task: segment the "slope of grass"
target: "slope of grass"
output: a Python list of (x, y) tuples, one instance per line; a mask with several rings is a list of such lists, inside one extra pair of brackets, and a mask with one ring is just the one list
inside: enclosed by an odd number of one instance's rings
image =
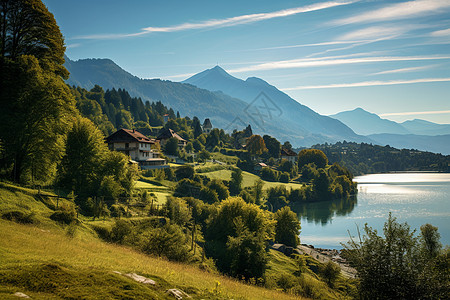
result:
[[(295, 299), (292, 296), (279, 292), (245, 284), (230, 278), (205, 272), (194, 266), (172, 262), (145, 255), (129, 248), (103, 242), (82, 222), (77, 225), (61, 226), (46, 218), (53, 210), (34, 198), (33, 191), (21, 190), (12, 191), (0, 186), (0, 212), (12, 209), (34, 210), (42, 222), (37, 224), (25, 225), (0, 219), (0, 299), (17, 299), (12, 294), (22, 292), (36, 299), (76, 298), (81, 299), (165, 299), (169, 297), (164, 292), (169, 288), (178, 288), (188, 293), (195, 299), (210, 299), (227, 298), (240, 299)], [(124, 273), (133, 272), (154, 279), (157, 283), (156, 287), (140, 284), (112, 271)], [(52, 222), (53, 226), (43, 226)]]
[[(232, 171), (230, 170), (220, 170), (206, 173), (201, 174), (210, 177), (208, 178), (215, 179), (226, 180), (230, 180)], [(264, 190), (273, 187), (280, 186), (280, 185), (284, 186), (288, 189), (298, 189), (302, 188), (302, 184), (292, 183), (270, 182), (263, 180), (264, 184)], [(242, 187), (249, 187), (253, 186), (256, 180), (260, 178), (258, 177), (260, 176), (244, 171), (242, 173), (243, 178)]]

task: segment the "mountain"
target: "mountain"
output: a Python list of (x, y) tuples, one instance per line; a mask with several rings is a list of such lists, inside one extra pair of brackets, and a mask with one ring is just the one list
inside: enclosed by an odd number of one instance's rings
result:
[(276, 125), (281, 130), (285, 130), (290, 129), (297, 133), (297, 139), (301, 139), (296, 144), (305, 145), (309, 144), (314, 140), (323, 140), (328, 142), (332, 142), (341, 140), (364, 141), (368, 140), (356, 134), (348, 127), (339, 121), (319, 114), (307, 107), (301, 104), (273, 86), (261, 79), (254, 77), (247, 78), (245, 81), (232, 76), (220, 67), (215, 67), (201, 72), (189, 78), (183, 82), (211, 91), (219, 91), (238, 99), (245, 101), (248, 105), (245, 111), (249, 119), (253, 119), (259, 128), (263, 129), (266, 124)]
[[(337, 120), (317, 114), (307, 107), (300, 104), (264, 81), (256, 78), (249, 78), (245, 82), (230, 75), (219, 67), (208, 70), (194, 76), (198, 81), (202, 81), (207, 88), (190, 82), (182, 83), (156, 79), (141, 79), (125, 71), (111, 60), (107, 59), (85, 59), (73, 61), (66, 57), (65, 65), (70, 73), (70, 77), (66, 82), (71, 85), (77, 85), (90, 90), (95, 85), (99, 85), (105, 89), (124, 88), (134, 97), (140, 97), (145, 101), (160, 101), (165, 105), (179, 111), (181, 115), (196, 116), (201, 119), (208, 118), (212, 121), (213, 126), (228, 130), (241, 129), (250, 124), (256, 134), (268, 134), (275, 137), (283, 142), (288, 140), (295, 146), (309, 146), (314, 144), (344, 140), (353, 141), (368, 141), (368, 139), (357, 135), (349, 128)], [(227, 88), (214, 88), (216, 83), (228, 85), (241, 86), (239, 93), (231, 93)]]
[(450, 124), (438, 124), (431, 122), (423, 120), (417, 119), (406, 121), (400, 124), (409, 131), (414, 134), (423, 135), (443, 135), (450, 134)]
[(341, 112), (330, 116), (340, 121), (348, 126), (353, 129), (354, 132), (358, 134), (365, 135), (386, 133), (397, 134), (408, 134), (413, 133), (400, 124), (389, 120), (380, 118), (379, 116), (373, 113), (368, 112), (361, 108), (357, 108), (353, 110)]
[(417, 150), (426, 151), (437, 153), (440, 153), (444, 155), (450, 155), (450, 135), (438, 135), (434, 136), (409, 134), (405, 135), (395, 134), (375, 134), (367, 136), (378, 144), (383, 145), (389, 145), (396, 148), (417, 149)]

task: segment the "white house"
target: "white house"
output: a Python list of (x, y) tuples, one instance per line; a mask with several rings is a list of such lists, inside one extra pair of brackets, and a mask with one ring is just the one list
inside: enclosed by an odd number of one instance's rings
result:
[(280, 153), (281, 159), (285, 159), (289, 161), (294, 165), (297, 160), (297, 153), (291, 150), (286, 148), (282, 148)]
[(166, 163), (165, 159), (160, 158), (160, 153), (152, 149), (152, 145), (158, 143), (154, 139), (150, 139), (139, 132), (135, 130), (124, 129), (120, 129), (106, 138), (106, 142), (110, 150), (121, 152), (129, 156), (131, 160), (137, 162), (142, 169), (146, 169), (165, 168), (169, 166)]

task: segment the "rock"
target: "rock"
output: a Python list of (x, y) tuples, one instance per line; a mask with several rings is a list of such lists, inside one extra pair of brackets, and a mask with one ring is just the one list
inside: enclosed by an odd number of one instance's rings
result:
[(136, 281), (145, 284), (156, 285), (156, 282), (154, 280), (147, 278), (143, 276), (141, 276), (135, 273), (128, 273), (123, 275), (131, 278)]
[(169, 289), (165, 292), (168, 294), (173, 296), (178, 300), (186, 299), (187, 298), (191, 298), (191, 296), (190, 296), (181, 290), (177, 289)]
[(24, 298), (30, 298), (29, 296), (21, 292), (17, 292), (13, 294), (14, 296)]

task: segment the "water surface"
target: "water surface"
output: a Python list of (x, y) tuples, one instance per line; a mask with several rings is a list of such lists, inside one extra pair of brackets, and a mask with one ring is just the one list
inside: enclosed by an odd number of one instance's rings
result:
[(406, 222), (413, 228), (420, 232), (420, 226), (427, 223), (437, 226), (441, 235), (441, 242), (445, 245), (450, 245), (450, 174), (446, 173), (390, 173), (388, 174), (374, 174), (356, 177), (354, 181), (358, 182), (358, 195), (350, 199), (329, 201), (300, 205), (295, 208), (301, 219), (302, 227), (300, 238), (302, 243), (312, 244), (318, 247), (329, 248), (341, 248), (340, 243), (348, 241), (349, 237), (348, 230), (354, 237), (357, 226), (362, 229), (365, 223), (381, 232), (390, 211), (399, 222)]

